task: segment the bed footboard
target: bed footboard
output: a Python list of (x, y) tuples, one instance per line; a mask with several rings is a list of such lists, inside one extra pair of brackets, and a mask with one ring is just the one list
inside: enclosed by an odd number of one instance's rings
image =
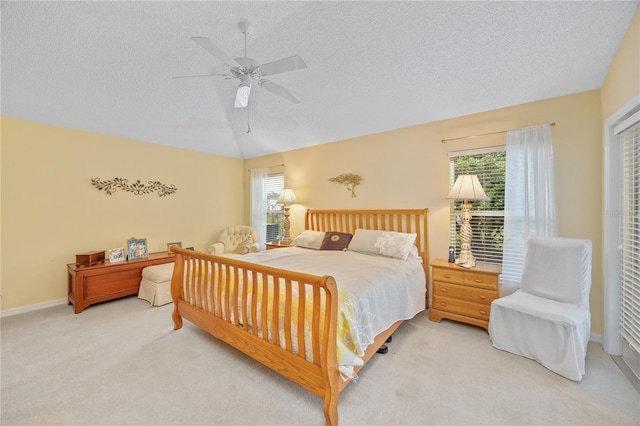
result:
[(183, 317), (218, 338), (324, 399), (324, 413), (327, 424), (338, 424), (339, 375), (336, 351), (336, 325), (338, 293), (335, 281), (330, 275), (323, 277), (283, 270), (229, 258), (174, 247), (172, 250), (176, 255), (171, 291), (174, 304), (173, 318), (175, 330), (181, 329)]

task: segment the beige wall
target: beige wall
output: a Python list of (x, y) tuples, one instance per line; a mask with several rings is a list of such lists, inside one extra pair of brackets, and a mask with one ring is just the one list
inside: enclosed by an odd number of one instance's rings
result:
[[(447, 256), (449, 228), (448, 177), (448, 152), (505, 144), (505, 134), (441, 143), (441, 139), (465, 136), (554, 122), (558, 124), (551, 130), (553, 140), (557, 198), (558, 232), (560, 236), (592, 239), (594, 250), (593, 286), (591, 296), (594, 333), (602, 333), (603, 323), (601, 240), (602, 183), (600, 94), (597, 90), (482, 113), (283, 153), (279, 156), (272, 156), (250, 160), (253, 166), (284, 162), (286, 183), (295, 190), (299, 204), (292, 207), (292, 236), (302, 231), (305, 208), (415, 208), (428, 207), (430, 211), (430, 249), (432, 258)], [(344, 186), (330, 182), (330, 178), (345, 173), (360, 174), (364, 180), (356, 189), (357, 198), (352, 198)]]
[[(2, 274), (1, 289), (3, 310), (66, 298), (67, 294), (66, 264), (75, 261), (75, 254), (124, 246), (129, 237), (147, 238), (150, 252), (166, 250), (166, 242), (182, 241), (184, 246), (194, 246), (202, 251), (215, 239), (223, 227), (242, 221), (245, 213), (243, 193), (243, 161), (186, 150), (2, 117), (1, 137), (2, 161), (2, 212)], [(121, 177), (132, 183), (139, 178), (144, 184), (151, 180), (175, 185), (179, 190), (171, 196), (159, 197), (156, 193), (138, 196), (119, 190), (111, 196), (91, 186), (90, 180), (96, 177), (105, 180)]]
[[(294, 188), (300, 204), (292, 207), (292, 236), (302, 231), (304, 208), (334, 208), (429, 207), (431, 257), (446, 257), (448, 242), (448, 151), (504, 144), (505, 134), (442, 144), (441, 139), (556, 122), (553, 128), (559, 235), (592, 239), (594, 244), (593, 288), (591, 293), (593, 333), (603, 332), (602, 225), (602, 122), (640, 90), (640, 12), (638, 8), (619, 47), (600, 91), (591, 91), (373, 135), (247, 160), (238, 160), (2, 117), (1, 125), (1, 230), (0, 261), (2, 310), (66, 298), (66, 263), (72, 262), (76, 253), (96, 249), (121, 247), (129, 236), (148, 237), (151, 252), (163, 250), (167, 241), (179, 241), (203, 250), (224, 226), (241, 220), (250, 224), (249, 169), (284, 165), (286, 184)], [(154, 195), (136, 196), (119, 191), (110, 197), (94, 189), (88, 182), (92, 177), (152, 180), (175, 184), (179, 189), (176, 194), (162, 199)], [(357, 197), (352, 199), (344, 187), (327, 180), (342, 173), (359, 173), (365, 180), (356, 189)]]
[[(76, 253), (97, 249), (120, 247), (130, 236), (147, 237), (152, 251), (164, 250), (167, 241), (178, 241), (204, 249), (223, 227), (241, 217), (249, 224), (248, 173), (250, 168), (284, 165), (286, 184), (294, 188), (299, 201), (292, 209), (292, 236), (302, 231), (304, 208), (335, 208), (428, 207), (430, 211), (430, 243), (432, 258), (446, 256), (448, 244), (448, 151), (504, 144), (505, 134), (441, 144), (441, 139), (556, 122), (553, 128), (559, 231), (561, 236), (587, 238), (594, 240), (593, 333), (602, 333), (601, 212), (601, 120), (599, 91), (593, 91), (322, 145), (244, 161), (6, 118), (2, 118), (2, 308), (7, 309), (64, 298), (66, 294), (65, 264), (73, 261)], [(119, 191), (111, 197), (91, 187), (89, 180), (94, 177), (108, 179), (119, 176), (131, 179), (152, 180), (175, 184), (179, 189), (175, 195), (163, 198), (153, 195), (137, 196)], [(365, 180), (356, 188), (357, 198), (352, 198), (344, 186), (328, 181), (341, 173), (359, 173)], [(38, 259), (23, 254), (38, 252)]]
[(635, 95), (640, 92), (640, 7), (638, 7), (616, 52), (604, 81), (601, 89), (602, 105), (602, 116), (603, 122), (613, 114)]

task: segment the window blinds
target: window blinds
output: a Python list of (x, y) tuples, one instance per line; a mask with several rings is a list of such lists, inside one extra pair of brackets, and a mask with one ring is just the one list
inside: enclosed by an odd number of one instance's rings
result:
[(268, 174), (263, 182), (265, 195), (268, 201), (268, 205), (269, 209), (272, 209), (280, 194), (284, 187), (284, 173)]
[[(450, 187), (452, 187), (457, 176), (464, 173), (476, 174), (489, 200), (473, 202), (471, 225), (473, 233), (472, 240), (472, 252), (477, 261), (487, 263), (502, 264), (504, 216), (505, 163), (506, 157), (505, 146), (474, 150), (450, 152)], [(456, 247), (456, 254), (460, 250), (459, 230), (461, 222), (458, 218), (461, 214), (459, 200), (452, 200), (450, 212), (450, 245)]]
[(622, 198), (621, 261), (622, 309), (622, 322), (623, 336), (635, 350), (640, 352), (640, 112), (638, 112), (615, 128), (615, 132), (619, 137), (621, 146)]
[(266, 211), (266, 241), (269, 242), (283, 235), (283, 212), (280, 205), (277, 204), (278, 198), (284, 187), (284, 173), (267, 174), (263, 182), (267, 202)]

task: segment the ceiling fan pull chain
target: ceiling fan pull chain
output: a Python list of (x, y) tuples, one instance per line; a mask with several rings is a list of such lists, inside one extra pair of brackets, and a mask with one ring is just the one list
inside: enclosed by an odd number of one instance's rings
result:
[(247, 32), (245, 29), (244, 34), (244, 56), (247, 57), (248, 57), (247, 52)]
[(251, 132), (250, 124), (249, 105), (247, 105), (247, 134)]

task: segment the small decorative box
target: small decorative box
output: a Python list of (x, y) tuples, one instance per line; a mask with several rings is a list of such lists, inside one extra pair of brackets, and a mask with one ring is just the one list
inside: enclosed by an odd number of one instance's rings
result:
[(101, 263), (105, 262), (105, 251), (103, 250), (101, 251), (94, 251), (85, 253), (77, 254), (76, 257), (76, 265), (81, 266), (90, 266)]

